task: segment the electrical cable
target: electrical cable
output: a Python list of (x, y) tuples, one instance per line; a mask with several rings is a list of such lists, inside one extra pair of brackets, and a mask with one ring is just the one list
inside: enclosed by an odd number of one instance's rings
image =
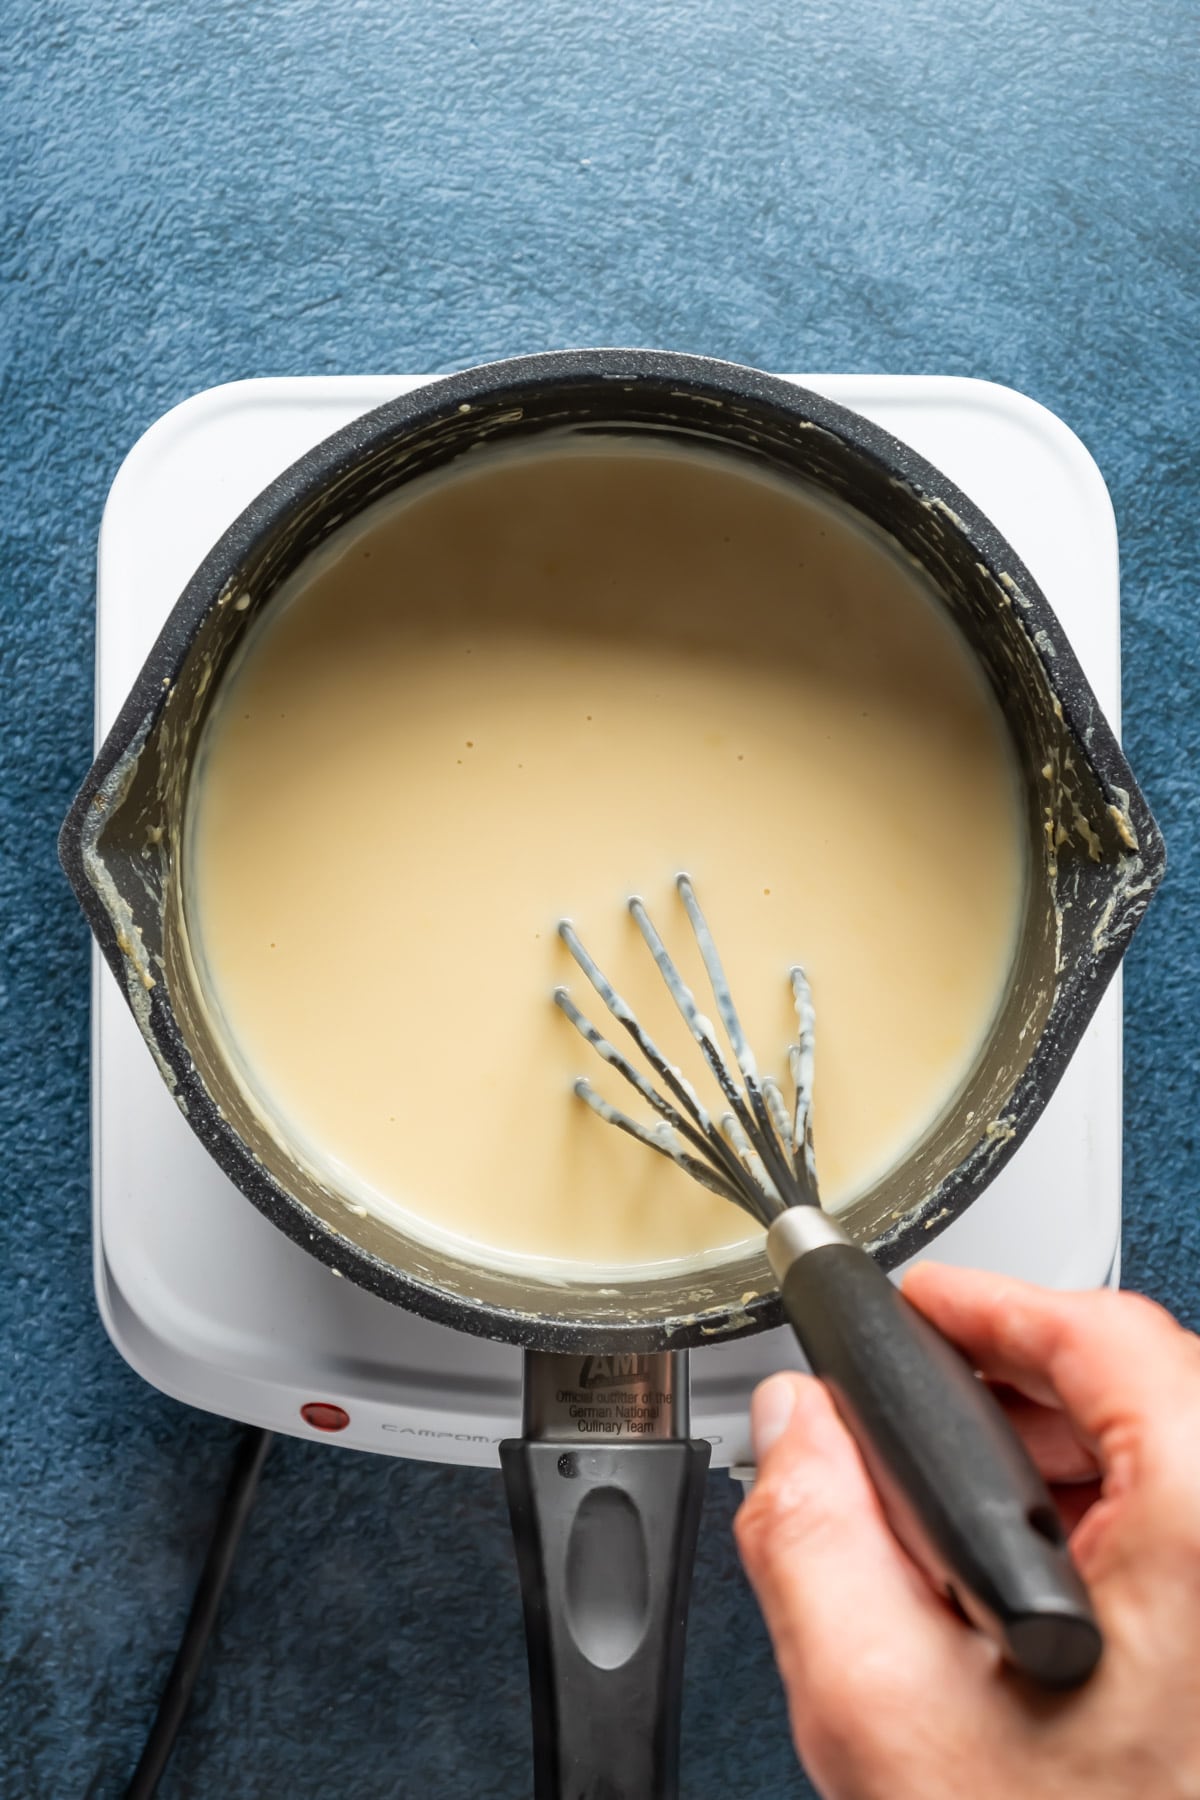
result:
[(262, 1468), (273, 1437), (269, 1431), (248, 1427), (240, 1441), (180, 1645), (159, 1702), (157, 1711), (125, 1800), (152, 1800), (185, 1718), (249, 1514), (252, 1510)]

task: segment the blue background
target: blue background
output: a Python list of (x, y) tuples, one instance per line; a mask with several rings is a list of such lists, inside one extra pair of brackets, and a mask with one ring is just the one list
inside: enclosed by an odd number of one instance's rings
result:
[[(1195, 102), (1186, 74), (1196, 15), (1182, 0), (637, 0), (277, 0), (9, 1), (0, 51), (3, 225), (0, 247), (0, 932), (3, 941), (0, 1142), (3, 1337), (0, 1790), (5, 1796), (117, 1795), (127, 1780), (189, 1601), (236, 1428), (159, 1397), (123, 1366), (104, 1338), (90, 1295), (86, 935), (53, 853), (56, 827), (90, 758), (94, 539), (107, 486), (126, 448), (165, 409), (201, 387), (259, 373), (433, 370), (549, 346), (604, 342), (691, 349), (782, 369), (965, 373), (1013, 384), (1059, 412), (1095, 453), (1115, 499), (1123, 550), (1126, 745), (1171, 845), (1172, 872), (1129, 961), (1125, 1276), (1194, 1320), (1199, 1218), (1194, 1191), (1197, 636)], [(523, 1796), (530, 1790), (519, 1606), (497, 1479), (284, 1442), (275, 1445), (212, 1658), (164, 1796)], [(689, 1650), (684, 1788), (687, 1799), (803, 1795), (765, 1638), (731, 1552), (732, 1489), (714, 1479), (702, 1541)]]

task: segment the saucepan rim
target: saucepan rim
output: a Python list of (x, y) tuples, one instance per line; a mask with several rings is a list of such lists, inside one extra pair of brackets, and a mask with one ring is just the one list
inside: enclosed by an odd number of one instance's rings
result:
[[(458, 412), (608, 382), (749, 410), (828, 433), (854, 458), (878, 470), (940, 508), (948, 530), (959, 531), (981, 567), (1020, 590), (1023, 628), (1037, 646), (1069, 729), (1105, 794), (1118, 795), (1137, 843), (1144, 883), (1113, 930), (1098, 942), (1083, 980), (1065, 971), (1065, 998), (1037, 1042), (1009, 1100), (1011, 1135), (992, 1147), (984, 1173), (963, 1163), (870, 1248), (886, 1268), (905, 1262), (963, 1213), (1024, 1140), (1060, 1078), (1163, 873), (1166, 852), (1149, 808), (1051, 607), (1007, 541), (957, 486), (913, 450), (868, 419), (795, 383), (739, 364), (672, 352), (609, 348), (550, 352), (477, 366), (430, 382), (368, 412), (308, 450), (261, 492), (218, 540), (185, 587), (80, 789), (59, 835), (60, 858), (104, 956), (127, 992), (127, 948), (88, 872), (113, 774), (155, 725), (200, 625), (256, 553), (365, 458)], [(585, 1319), (560, 1309), (530, 1312), (491, 1305), (425, 1282), (338, 1233), (283, 1187), (255, 1157), (208, 1093), (188, 1052), (163, 983), (159, 983), (137, 1019), (161, 1064), (169, 1067), (190, 1125), (242, 1193), (294, 1242), (361, 1286), (409, 1310), (463, 1331), (539, 1349), (645, 1351), (723, 1341), (781, 1323), (778, 1297), (771, 1289), (740, 1305), (663, 1318)]]

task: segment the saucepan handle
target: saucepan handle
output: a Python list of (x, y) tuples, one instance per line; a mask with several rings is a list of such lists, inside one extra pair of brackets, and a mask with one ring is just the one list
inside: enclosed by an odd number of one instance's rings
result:
[(533, 1708), (535, 1800), (674, 1800), (677, 1792), (684, 1639), (694, 1557), (710, 1444), (683, 1440), (622, 1444), (513, 1440), (499, 1446), (522, 1589)]
[(872, 1259), (817, 1210), (795, 1208), (774, 1223), (768, 1237), (768, 1251), (792, 1326), (813, 1371), (826, 1383), (842, 1417), (858, 1443), (896, 1534), (939, 1587), (945, 1590), (976, 1626), (992, 1635), (1013, 1667), (1045, 1686), (1072, 1687), (1092, 1674), (1103, 1645), (1086, 1589), (1073, 1565), (1051, 1494), (996, 1400), (961, 1357), (902, 1296)]

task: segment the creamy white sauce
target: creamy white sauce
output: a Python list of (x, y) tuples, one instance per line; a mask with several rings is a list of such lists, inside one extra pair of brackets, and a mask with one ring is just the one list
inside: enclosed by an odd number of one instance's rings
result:
[(189, 803), (185, 910), (199, 969), (245, 1081), (286, 1141), (352, 1201), (430, 1239), (465, 1239), (495, 1261), (613, 1270), (711, 1256), (754, 1233), (747, 1218), (666, 1161), (600, 1123), (570, 1092), (580, 1072), (624, 1109), (640, 1105), (549, 1003), (560, 981), (606, 1033), (610, 1024), (554, 932), (565, 914), (656, 1038), (703, 1089), (707, 1076), (624, 905), (641, 892), (702, 1004), (713, 1010), (672, 878), (683, 867), (694, 876), (760, 1067), (787, 1085), (786, 1046), (795, 1034), (788, 966), (806, 964), (817, 1004), (815, 1151), (826, 1203), (842, 1206), (900, 1157), (961, 1086), (1006, 987), (1024, 890), (1023, 831), (1014, 762), (1000, 713), (953, 628), (906, 559), (838, 508), (749, 464), (644, 440), (561, 438), (540, 451), (486, 452), (408, 488), (338, 534), (273, 601), (214, 705)]

